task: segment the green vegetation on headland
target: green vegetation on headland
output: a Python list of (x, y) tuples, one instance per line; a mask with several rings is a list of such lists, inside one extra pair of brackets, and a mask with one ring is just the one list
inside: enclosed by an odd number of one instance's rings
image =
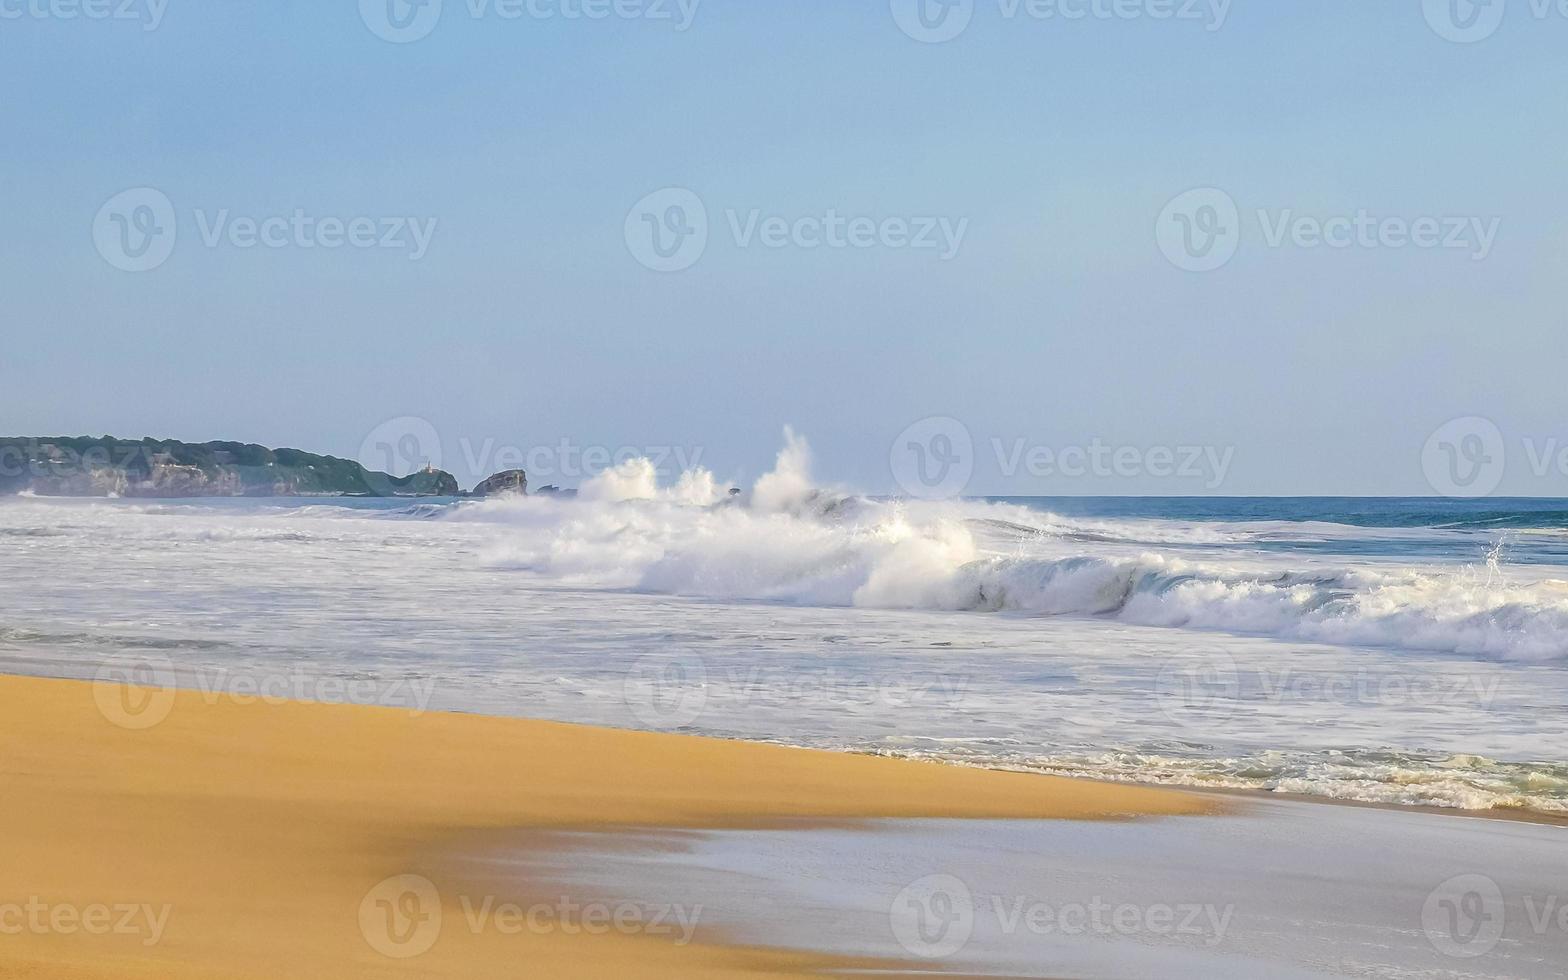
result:
[(355, 496), (386, 497), (459, 495), (461, 491), (453, 475), (431, 468), (401, 478), (368, 469), (354, 461), (289, 449), (270, 449), (258, 445), (219, 441), (194, 444), (149, 438), (130, 440), (101, 437), (0, 437), (0, 495), (29, 492), (42, 496), (107, 496), (167, 498), (219, 496)]

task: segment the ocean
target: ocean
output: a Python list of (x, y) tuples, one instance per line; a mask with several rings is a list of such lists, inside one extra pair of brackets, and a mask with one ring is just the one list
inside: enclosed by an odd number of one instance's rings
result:
[(168, 501), (17, 498), (0, 501), (0, 671), (73, 677), (134, 678), (266, 699), (291, 697), (503, 714), (739, 738), (1095, 778), (1276, 792), (1390, 804), (1568, 813), (1568, 501), (1528, 499), (1322, 498), (993, 498), (930, 502), (864, 497), (811, 479), (803, 444), (785, 449), (775, 470), (736, 498), (701, 470), (663, 487), (639, 460), (589, 480), (579, 496), (486, 500), (229, 499)]

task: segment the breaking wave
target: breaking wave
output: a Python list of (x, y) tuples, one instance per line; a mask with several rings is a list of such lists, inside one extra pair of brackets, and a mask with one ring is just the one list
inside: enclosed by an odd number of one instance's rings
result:
[[(1019, 505), (970, 501), (936, 503), (872, 499), (820, 488), (810, 478), (810, 452), (804, 440), (789, 432), (774, 469), (735, 497), (702, 470), (685, 473), (671, 486), (659, 486), (652, 463), (634, 459), (587, 482), (577, 500), (519, 498), (459, 506), (449, 518), (506, 524), (485, 556), (493, 566), (528, 572), (566, 584), (713, 598), (822, 605), (1111, 618), (1138, 625), (1251, 634), (1343, 645), (1393, 647), (1504, 660), (1568, 661), (1568, 581), (1522, 577), (1497, 563), (1435, 565), (1281, 566), (1281, 555), (1237, 554), (1234, 531), (1133, 522), (1074, 523)], [(1195, 544), (1224, 544), (1211, 555), (1169, 554)], [(1276, 529), (1250, 531), (1255, 540), (1266, 540)]]

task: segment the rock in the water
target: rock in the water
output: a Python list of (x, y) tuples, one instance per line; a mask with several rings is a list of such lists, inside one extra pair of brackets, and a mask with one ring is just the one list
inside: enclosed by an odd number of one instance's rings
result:
[(508, 470), (491, 476), (475, 487), (471, 494), (476, 497), (511, 495), (525, 495), (527, 491), (527, 480), (525, 470)]

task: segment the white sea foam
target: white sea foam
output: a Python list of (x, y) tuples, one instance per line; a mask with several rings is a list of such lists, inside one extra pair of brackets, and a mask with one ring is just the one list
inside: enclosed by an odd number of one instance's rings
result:
[(786, 427), (785, 434), (786, 445), (779, 453), (773, 470), (758, 480), (749, 497), (749, 505), (761, 513), (794, 512), (807, 503), (815, 491), (810, 472), (810, 450), (805, 439)]
[(1555, 814), (1568, 813), (1568, 765), (1507, 763), (1472, 755), (1441, 756), (1393, 752), (1337, 752), (1317, 753), (1269, 751), (1238, 757), (1189, 757), (1150, 752), (1119, 751), (1028, 755), (1010, 752), (987, 755), (936, 751), (884, 752), (895, 757), (932, 759), (1011, 770), (1107, 780), (1213, 789), (1252, 790), (1318, 796), (1353, 802), (1479, 810), (1530, 810)]
[(1094, 521), (1094, 540), (1085, 542), (1085, 526), (1005, 503), (879, 501), (817, 489), (810, 476), (806, 441), (791, 432), (774, 468), (739, 501), (724, 501), (706, 470), (686, 474), (672, 487), (660, 489), (651, 463), (635, 459), (593, 479), (576, 502), (539, 501), (491, 503), (463, 511), (462, 519), (503, 522), (486, 556), (496, 564), (583, 584), (678, 595), (842, 606), (1108, 617), (1140, 625), (1266, 635), (1346, 645), (1388, 646), (1502, 659), (1568, 661), (1568, 582), (1546, 578), (1520, 580), (1483, 566), (1299, 567), (1293, 555), (1238, 563), (1233, 556), (1199, 560), (1141, 548), (1148, 530)]

